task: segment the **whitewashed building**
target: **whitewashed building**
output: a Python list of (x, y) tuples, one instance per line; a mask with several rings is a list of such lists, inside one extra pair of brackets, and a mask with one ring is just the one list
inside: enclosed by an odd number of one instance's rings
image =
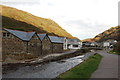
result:
[(68, 41), (66, 37), (61, 37), (61, 39), (63, 43), (63, 49), (66, 50), (68, 49), (67, 42)]
[(71, 49), (80, 49), (82, 46), (82, 42), (78, 39), (69, 39), (65, 37), (61, 37), (61, 39), (63, 43), (63, 48), (64, 50)]
[(70, 49), (80, 49), (82, 46), (82, 42), (78, 39), (68, 39), (67, 42), (67, 48)]
[(103, 43), (103, 47), (109, 47), (110, 46), (110, 42), (107, 41)]
[(92, 46), (96, 46), (100, 45), (96, 42), (91, 42), (90, 46), (91, 45)]
[(117, 41), (115, 40), (108, 40), (104, 42), (103, 43), (103, 47), (109, 47), (114, 46), (115, 43), (116, 45)]

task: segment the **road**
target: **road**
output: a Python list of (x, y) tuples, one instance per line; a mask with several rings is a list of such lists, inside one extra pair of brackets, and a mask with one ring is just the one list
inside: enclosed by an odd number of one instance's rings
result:
[(92, 74), (91, 78), (118, 78), (118, 55), (110, 54), (107, 53), (108, 50), (104, 50), (96, 52), (100, 54), (103, 56), (103, 59), (102, 59), (100, 64), (99, 65), (98, 69)]

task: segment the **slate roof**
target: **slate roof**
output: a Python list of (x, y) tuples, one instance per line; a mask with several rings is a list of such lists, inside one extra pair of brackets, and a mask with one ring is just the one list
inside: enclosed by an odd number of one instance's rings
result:
[(70, 44), (81, 44), (78, 42), (82, 42), (78, 39), (67, 39), (67, 43)]
[(51, 42), (56, 43), (63, 43), (63, 42), (60, 37), (54, 36), (47, 36), (50, 38)]
[(41, 41), (42, 39), (43, 41), (44, 37), (48, 34), (37, 34)]
[(14, 30), (7, 29), (3, 29), (5, 30), (19, 38), (25, 41), (29, 41), (35, 33), (36, 32), (26, 32)]
[(68, 39), (68, 42), (80, 42), (80, 40), (78, 39)]
[(61, 39), (62, 43), (64, 43), (65, 38), (63, 37), (58, 37)]

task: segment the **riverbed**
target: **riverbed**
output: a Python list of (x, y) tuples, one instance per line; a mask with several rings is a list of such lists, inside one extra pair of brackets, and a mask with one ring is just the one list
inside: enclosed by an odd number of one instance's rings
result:
[(3, 78), (54, 78), (56, 77), (62, 73), (63, 73), (67, 71), (77, 65), (81, 63), (90, 56), (94, 54), (95, 53), (88, 53), (84, 55), (83, 55), (70, 58), (66, 59), (63, 59), (58, 61), (50, 62), (48, 63), (35, 65), (31, 66), (27, 66), (21, 67), (16, 70), (10, 72), (6, 74), (3, 74)]
[(32, 66), (25, 66), (18, 69), (19, 70), (12, 71), (9, 73), (3, 75), (3, 78), (54, 78), (58, 76), (60, 74), (68, 70), (77, 65), (81, 63), (82, 61), (81, 57), (84, 57), (82, 56), (76, 56), (78, 57), (68, 58), (70, 59), (65, 59), (58, 61), (47, 63), (45, 64), (41, 64)]

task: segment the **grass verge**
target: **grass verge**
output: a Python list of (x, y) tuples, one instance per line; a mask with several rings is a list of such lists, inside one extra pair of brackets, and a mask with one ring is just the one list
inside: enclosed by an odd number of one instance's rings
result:
[(89, 57), (89, 59), (88, 59), (82, 63), (78, 65), (66, 72), (60, 75), (55, 79), (54, 80), (60, 79), (61, 80), (61, 79), (66, 80), (71, 80), (80, 79), (81, 78), (83, 80), (83, 79), (86, 80), (89, 78), (90, 78), (91, 74), (97, 69), (100, 62), (102, 58), (102, 56), (98, 54), (96, 54), (94, 55)]
[(113, 54), (120, 55), (120, 52), (117, 52), (112, 50), (107, 53)]

